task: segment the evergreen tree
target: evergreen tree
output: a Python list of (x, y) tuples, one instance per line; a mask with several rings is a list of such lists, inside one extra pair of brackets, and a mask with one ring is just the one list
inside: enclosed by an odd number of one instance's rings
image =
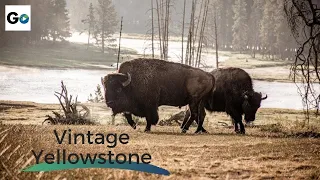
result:
[(66, 0), (53, 0), (53, 3), (52, 14), (49, 13), (49, 15), (48, 19), (52, 18), (51, 19), (52, 25), (51, 24), (50, 34), (54, 42), (58, 39), (61, 40), (66, 40), (64, 39), (71, 36), (70, 31), (69, 22), (68, 11), (66, 8)]
[[(227, 49), (231, 49), (230, 48), (232, 44), (233, 37), (233, 33), (232, 28), (234, 23), (233, 16), (234, 18), (234, 13), (231, 7), (230, 8), (230, 4), (234, 4), (234, 0), (224, 0), (225, 12), (225, 18), (224, 17), (222, 20), (223, 23), (223, 19), (225, 19), (226, 24), (226, 26), (225, 30), (223, 26), (220, 27), (220, 32), (225, 32), (225, 37), (224, 35), (225, 40), (225, 44)], [(223, 14), (223, 11), (222, 12)]]
[(275, 39), (276, 41), (275, 32), (275, 22), (276, 24), (275, 17), (275, 11), (277, 4), (276, 5), (276, 0), (268, 0), (263, 7), (263, 17), (261, 22), (261, 26), (260, 35), (262, 47), (264, 51), (263, 53), (268, 53), (269, 56), (275, 54)]
[[(213, 1), (212, 1), (210, 5), (209, 5), (207, 21), (207, 27), (205, 32), (206, 34), (205, 38), (206, 45), (214, 46), (215, 42), (215, 35), (214, 37), (215, 31), (215, 22), (217, 25), (217, 27), (219, 27), (223, 24), (221, 24), (222, 14), (226, 14), (225, 13), (221, 13), (223, 9), (222, 4), (223, 6), (222, 0), (215, 0)], [(221, 36), (220, 33), (225, 33), (221, 31), (220, 30), (219, 32), (220, 28), (218, 28), (217, 32), (218, 32), (219, 36)], [(224, 25), (226, 24), (225, 22)]]
[(248, 36), (247, 32), (248, 28), (247, 21), (247, 12), (246, 7), (247, 5), (245, 1), (240, 0), (236, 0), (234, 5), (232, 6), (234, 13), (233, 20), (234, 18), (234, 23), (232, 27), (233, 35), (233, 39), (232, 43), (233, 47), (234, 50), (238, 50), (241, 52), (246, 49), (248, 40)]
[(214, 17), (216, 16), (217, 20), (216, 18), (217, 30), (219, 39), (220, 49), (229, 49), (232, 44), (232, 36), (233, 16), (234, 13), (230, 5), (234, 3), (234, 0), (215, 0), (211, 2), (210, 3), (208, 15), (208, 33), (207, 37), (210, 37), (206, 40), (208, 41), (207, 43), (211, 42), (213, 46), (214, 42)]
[(283, 59), (291, 53), (287, 53), (285, 52), (289, 52), (292, 44), (294, 43), (293, 38), (291, 35), (290, 28), (289, 28), (287, 23), (283, 23), (287, 21), (286, 20), (284, 9), (284, 4), (283, 0), (277, 0), (277, 6), (275, 10), (275, 39), (276, 37), (275, 43), (275, 47), (278, 52), (276, 53), (279, 54), (281, 59)]
[(88, 24), (88, 41), (87, 45), (89, 49), (90, 41), (91, 33), (94, 29), (95, 24), (96, 22), (94, 14), (94, 9), (92, 3), (90, 3), (89, 8), (89, 14), (88, 14), (86, 19), (82, 20), (83, 23)]
[(43, 9), (47, 12), (43, 14), (43, 20), (44, 20), (42, 24), (42, 28), (43, 38), (49, 39), (51, 35), (53, 32), (53, 28), (54, 24), (53, 20), (54, 8), (54, 1), (52, 0), (48, 0), (46, 1), (42, 1), (44, 2), (43, 7)]
[(105, 50), (105, 46), (107, 42), (109, 43), (113, 41), (112, 36), (114, 34), (117, 23), (116, 18), (116, 12), (111, 0), (98, 0), (98, 4), (97, 11), (98, 17), (95, 29), (94, 36), (98, 44), (101, 44), (102, 50), (103, 53)]
[(254, 59), (257, 49), (261, 47), (261, 42), (259, 37), (261, 26), (262, 15), (263, 9), (262, 9), (265, 2), (265, 0), (253, 0), (253, 3), (251, 9), (252, 9), (249, 22), (250, 22), (248, 31), (250, 35), (249, 38), (249, 45), (252, 50), (252, 55)]
[(89, 7), (91, 3), (92, 3), (94, 7), (97, 5), (97, 0), (67, 0), (67, 8), (69, 12), (69, 17), (73, 17), (71, 18), (70, 19), (70, 26), (74, 29), (78, 31), (82, 31), (82, 30), (87, 28), (88, 27), (87, 24), (82, 23), (78, 23), (80, 22), (84, 19), (87, 18), (87, 11), (84, 11), (83, 7)]

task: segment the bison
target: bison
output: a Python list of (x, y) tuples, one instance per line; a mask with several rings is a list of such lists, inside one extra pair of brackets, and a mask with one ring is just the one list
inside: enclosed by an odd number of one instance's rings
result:
[(137, 116), (146, 118), (147, 123), (145, 131), (150, 131), (152, 125), (156, 125), (158, 121), (158, 107), (162, 105), (176, 106), (179, 107), (189, 105), (191, 116), (189, 117), (191, 122), (197, 119), (198, 123), (198, 128), (196, 132), (201, 132), (202, 130), (203, 121), (198, 121), (200, 115), (199, 113), (204, 111), (204, 104), (202, 99), (212, 92), (214, 88), (215, 80), (213, 75), (202, 70), (185, 65), (156, 59), (135, 59), (121, 64), (118, 73), (110, 74), (102, 78), (103, 87), (104, 85), (106, 105), (112, 109), (114, 115), (119, 113), (123, 113), (128, 122), (135, 130), (136, 124), (132, 119), (132, 114)]
[[(244, 126), (242, 122), (242, 116), (244, 113), (244, 119), (247, 123), (255, 120), (255, 116), (258, 109), (260, 107), (261, 101), (267, 99), (267, 95), (263, 98), (261, 93), (258, 93), (253, 90), (252, 80), (248, 73), (243, 70), (239, 68), (221, 68), (212, 71), (211, 73), (214, 75), (216, 82), (214, 91), (204, 103), (205, 107), (208, 111), (225, 112), (230, 115), (233, 120), (236, 134), (237, 133), (245, 134), (245, 130)], [(189, 127), (193, 121), (188, 121), (190, 114), (189, 110), (187, 112), (185, 118), (181, 127), (185, 132)], [(206, 112), (202, 112), (202, 114), (200, 118), (204, 118)], [(238, 126), (240, 126), (240, 132)], [(202, 131), (206, 132), (204, 129)]]

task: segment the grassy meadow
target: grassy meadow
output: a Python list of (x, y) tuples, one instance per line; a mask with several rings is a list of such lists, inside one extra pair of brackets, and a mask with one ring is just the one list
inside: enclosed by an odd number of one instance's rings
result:
[[(113, 63), (117, 62), (117, 49), (113, 48), (107, 48), (103, 54), (98, 47), (90, 46), (88, 50), (86, 44), (72, 43), (67, 43), (69, 42), (52, 44), (52, 42), (48, 42), (41, 45), (31, 45), (27, 47), (12, 46), (8, 46), (0, 48), (0, 65), (17, 66), (23, 66), (39, 68), (54, 69), (65, 69), (69, 68), (76, 69), (104, 69), (110, 67)], [(122, 49), (123, 55), (129, 56), (137, 53), (134, 50), (126, 49)]]
[[(318, 119), (314, 118), (310, 120), (310, 126), (306, 127), (303, 118), (303, 111), (283, 109), (259, 109), (254, 125), (246, 127), (246, 135), (239, 135), (234, 132), (229, 117), (222, 113), (208, 113), (204, 126), (210, 133), (198, 135), (194, 134), (195, 126), (186, 134), (181, 134), (179, 125), (167, 126), (153, 126), (151, 133), (144, 133), (145, 120), (135, 118), (138, 122), (138, 127), (135, 131), (127, 124), (122, 116), (116, 116), (115, 125), (111, 125), (111, 111), (102, 103), (91, 103), (87, 104), (97, 125), (41, 125), (45, 116), (53, 111), (59, 111), (59, 105), (53, 104), (40, 104), (27, 102), (0, 101), (0, 145), (0, 158), (2, 165), (0, 173), (2, 177), (10, 178), (45, 179), (77, 179), (81, 178), (94, 179), (184, 179), (188, 178), (195, 179), (315, 179), (320, 178), (320, 129), (317, 123)], [(129, 144), (117, 146), (113, 151), (124, 153), (134, 152), (139, 153), (149, 152), (152, 156), (152, 164), (162, 167), (170, 171), (170, 177), (132, 171), (101, 169), (77, 169), (65, 171), (57, 171), (42, 173), (28, 173), (19, 171), (23, 168), (36, 162), (30, 151), (43, 149), (47, 152), (53, 152), (58, 148), (64, 148), (71, 152), (84, 153), (104, 152), (108, 150), (105, 145), (70, 145), (64, 144), (58, 145), (54, 138), (53, 130), (65, 130), (70, 129), (75, 132), (85, 133), (89, 130), (96, 133), (127, 133), (130, 137)], [(168, 107), (159, 107), (160, 120), (166, 119), (183, 109)], [(223, 127), (220, 122), (228, 125)]]

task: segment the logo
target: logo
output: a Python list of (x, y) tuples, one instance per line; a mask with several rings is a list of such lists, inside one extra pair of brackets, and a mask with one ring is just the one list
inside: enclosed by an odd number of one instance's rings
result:
[(23, 24), (25, 24), (29, 22), (29, 16), (25, 14), (24, 14), (20, 16), (20, 22)]
[(5, 31), (31, 31), (31, 6), (29, 5), (6, 5), (5, 8)]

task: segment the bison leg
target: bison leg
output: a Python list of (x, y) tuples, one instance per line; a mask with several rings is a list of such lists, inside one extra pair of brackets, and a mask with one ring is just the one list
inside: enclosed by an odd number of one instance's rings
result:
[(238, 123), (234, 122), (234, 130), (237, 134), (239, 132)]
[(201, 132), (206, 133), (208, 133), (208, 131), (203, 128), (203, 125), (204, 119), (206, 116), (206, 110), (205, 112), (204, 107), (200, 112), (200, 119), (202, 122), (201, 128)]
[[(188, 121), (191, 115), (191, 113), (189, 109), (186, 111), (186, 112), (183, 123), (182, 123), (181, 128), (183, 131), (184, 134), (188, 129), (189, 131), (189, 125), (187, 128), (186, 124)], [(206, 131), (202, 126), (201, 132), (206, 133), (207, 133), (207, 129)], [(200, 118), (203, 118), (203, 121), (205, 116), (205, 112), (204, 110), (204, 115)], [(196, 123), (198, 124), (197, 120)]]
[(149, 132), (151, 129), (151, 125), (156, 125), (159, 119), (158, 112), (157, 113), (157, 108), (149, 108), (147, 112), (147, 114), (146, 119), (147, 123), (146, 127), (145, 132)]
[[(239, 134), (245, 134), (245, 131), (244, 126), (242, 122), (242, 116), (240, 115), (236, 115), (232, 116), (232, 118), (234, 121), (235, 132)], [(239, 129), (238, 124), (240, 127), (240, 132)]]
[(145, 129), (144, 132), (150, 132), (151, 130), (151, 121), (150, 123), (147, 119), (147, 124)]
[[(245, 134), (245, 131), (244, 126), (242, 122), (242, 113), (238, 111), (236, 107), (233, 106), (231, 102), (233, 101), (231, 100), (226, 100), (226, 110), (227, 114), (229, 114), (233, 120), (234, 124), (235, 131), (236, 133)], [(239, 129), (238, 124), (240, 127), (240, 132)]]
[(239, 122), (240, 128), (240, 134), (245, 134), (245, 130), (244, 125), (242, 121)]
[(199, 133), (204, 132), (202, 133), (207, 133), (207, 132), (203, 127), (203, 125), (206, 113), (205, 112), (204, 106), (202, 102), (201, 102), (199, 106), (198, 111), (199, 113), (197, 119), (198, 117), (198, 125), (197, 129), (195, 133)]
[(189, 128), (190, 127), (185, 127), (185, 126), (189, 119), (191, 115), (191, 113), (189, 109), (187, 109), (185, 113), (185, 116), (183, 122), (181, 126), (181, 130), (182, 129), (188, 130)]
[(183, 127), (182, 125), (182, 133), (186, 133), (186, 131), (187, 131), (194, 120), (198, 120), (198, 108), (199, 104), (197, 103), (191, 103), (189, 104), (190, 114), (191, 114), (187, 121), (184, 125)]
[(187, 121), (184, 126), (180, 127), (182, 128), (182, 133), (186, 133), (192, 123), (196, 118), (196, 115), (191, 113), (192, 114), (188, 117)]
[(124, 113), (124, 116), (129, 124), (133, 129), (136, 129), (136, 124), (133, 120), (132, 118), (132, 114), (130, 113)]

